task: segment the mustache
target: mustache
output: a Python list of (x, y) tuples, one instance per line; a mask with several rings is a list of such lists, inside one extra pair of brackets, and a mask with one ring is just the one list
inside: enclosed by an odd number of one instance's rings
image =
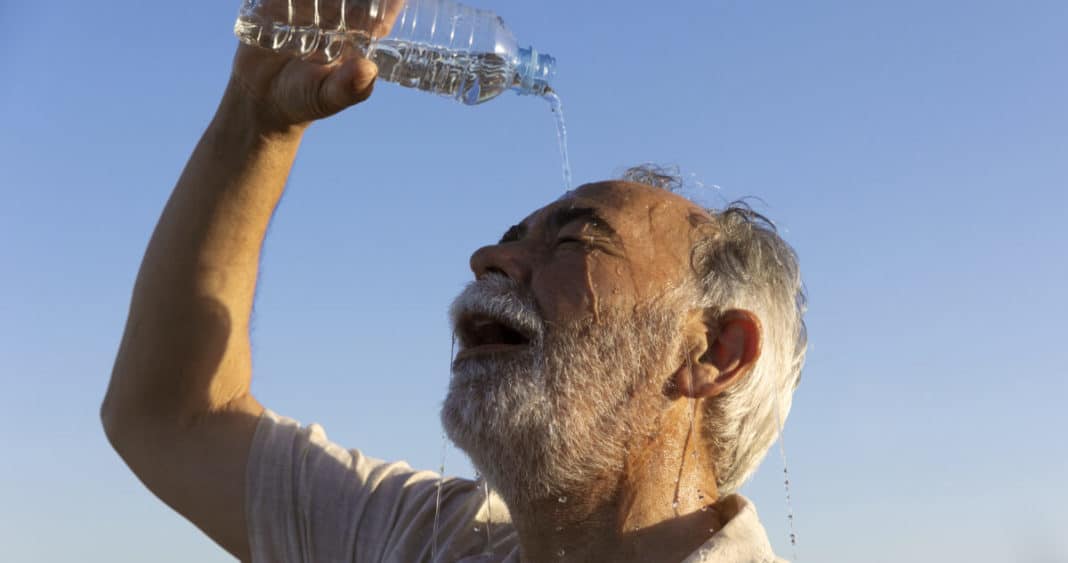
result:
[(450, 308), (449, 315), (452, 328), (455, 332), (463, 319), (475, 315), (482, 315), (498, 321), (530, 337), (532, 341), (541, 342), (545, 336), (546, 324), (532, 295), (522, 289), (514, 280), (499, 274), (489, 274), (480, 279), (469, 283), (455, 299)]

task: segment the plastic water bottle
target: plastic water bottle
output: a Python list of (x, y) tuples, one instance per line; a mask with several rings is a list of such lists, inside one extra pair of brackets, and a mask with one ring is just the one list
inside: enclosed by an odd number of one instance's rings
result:
[(555, 59), (532, 48), (520, 48), (514, 36), (500, 17), (491, 12), (460, 5), (451, 0), (244, 0), (234, 31), (241, 42), (317, 62), (328, 63), (353, 53), (366, 57), (378, 65), (380, 79), (450, 97), (469, 105), (485, 102), (509, 90), (528, 95), (545, 96), (552, 93), (550, 83), (555, 73)]

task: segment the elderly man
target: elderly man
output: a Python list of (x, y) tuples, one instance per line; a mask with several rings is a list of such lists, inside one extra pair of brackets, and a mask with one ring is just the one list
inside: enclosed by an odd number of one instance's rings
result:
[(251, 358), (248, 331), (262, 241), (307, 125), (368, 98), (375, 78), (375, 65), (359, 58), (326, 68), (241, 46), (221, 106), (187, 165), (152, 236), (134, 291), (130, 315), (101, 413), (108, 438), (125, 461), (150, 490), (241, 560), (297, 563), (454, 561), (777, 562), (751, 503), (734, 493), (764, 457), (788, 412), (805, 353), (801, 284), (794, 253), (759, 216), (741, 207), (711, 213), (663, 188), (656, 172), (637, 168), (626, 179), (586, 185), (530, 215), (470, 258), (475, 279), (453, 304), (452, 317), (459, 345), (441, 418), (451, 439), (469, 455), (489, 486), (412, 470), (402, 463), (386, 463), (330, 443), (319, 426), (304, 426), (267, 410), (250, 394)]

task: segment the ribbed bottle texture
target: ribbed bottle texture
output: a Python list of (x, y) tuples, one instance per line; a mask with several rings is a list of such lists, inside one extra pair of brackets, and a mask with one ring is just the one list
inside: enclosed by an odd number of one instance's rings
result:
[(479, 104), (510, 90), (523, 94), (543, 96), (552, 92), (550, 85), (555, 71), (555, 60), (530, 48), (519, 48), (516, 39), (500, 17), (488, 11), (475, 9), (447, 0), (244, 0), (234, 31), (242, 42), (289, 55), (323, 63), (328, 63), (353, 53), (367, 57), (379, 66), (379, 78), (405, 86), (451, 97), (469, 105)]

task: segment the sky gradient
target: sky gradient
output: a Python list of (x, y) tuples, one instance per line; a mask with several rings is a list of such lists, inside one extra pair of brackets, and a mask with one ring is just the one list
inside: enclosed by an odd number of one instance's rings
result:
[[(1068, 563), (1068, 439), (1068, 349), (1066, 338), (1068, 259), (1068, 3), (1058, 1), (741, 2), (732, 0), (592, 3), (547, 0), (474, 3), (500, 12), (524, 43), (557, 56), (576, 182), (602, 180), (644, 161), (680, 166), (695, 200), (714, 207), (749, 195), (798, 251), (809, 294), (810, 355), (785, 433), (801, 561), (828, 563), (885, 562)], [(235, 44), (231, 29), (238, 2), (7, 2), (0, 4), (0, 117), (0, 421), (0, 561), (226, 561), (230, 558), (146, 491), (106, 444), (97, 414), (123, 327), (132, 285), (149, 235), (182, 167), (219, 100)], [(507, 95), (475, 109), (381, 82), (371, 102), (310, 128), (267, 240), (253, 326), (254, 393), (279, 413), (324, 425), (334, 440), (374, 455), (435, 469), (442, 446), (438, 411), (448, 378), (448, 303), (470, 278), (468, 255), (562, 191), (553, 119), (544, 101)], [(790, 558), (779, 454), (775, 450), (744, 492), (754, 499), (779, 553)], [(471, 474), (462, 454), (449, 448), (446, 472)]]

